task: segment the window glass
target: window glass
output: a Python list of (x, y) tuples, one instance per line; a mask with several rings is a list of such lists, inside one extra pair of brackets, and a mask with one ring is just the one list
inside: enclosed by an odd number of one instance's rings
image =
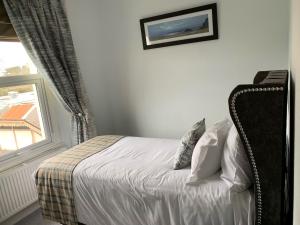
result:
[[(37, 74), (37, 69), (27, 54), (23, 46), (20, 42), (0, 42), (0, 157), (6, 154), (29, 146), (42, 141), (46, 139), (44, 127), (37, 90), (37, 87), (34, 81), (30, 84), (30, 76), (28, 76), (28, 82), (19, 83), (17, 77), (22, 76)], [(9, 78), (9, 85), (4, 85), (1, 81), (1, 77), (7, 82)]]
[(24, 85), (5, 87), (0, 88), (0, 156), (5, 154), (31, 145), (39, 142), (45, 139), (45, 133), (44, 131), (42, 117), (39, 105), (35, 84), (29, 85)]
[(37, 69), (27, 54), (23, 46), (20, 42), (0, 42), (0, 77), (3, 76), (15, 76), (24, 75), (37, 74)]

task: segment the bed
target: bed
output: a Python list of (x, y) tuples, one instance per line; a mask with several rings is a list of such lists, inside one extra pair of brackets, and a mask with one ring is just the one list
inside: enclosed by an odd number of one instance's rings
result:
[(73, 182), (78, 220), (85, 224), (97, 224), (110, 225), (121, 224), (174, 225), (184, 224), (195, 225), (228, 225), (237, 224), (250, 225), (253, 217), (253, 194), (249, 191), (232, 195), (227, 184), (219, 178), (219, 173), (198, 185), (186, 185), (186, 180), (190, 172), (189, 168), (181, 170), (173, 170), (172, 166), (174, 156), (180, 140), (130, 137), (125, 137), (105, 150), (90, 157), (80, 163), (75, 169)]
[[(210, 177), (195, 184), (187, 184), (186, 180), (191, 169), (173, 170), (172, 165), (179, 140), (169, 139), (112, 136), (104, 137), (99, 137), (75, 147), (75, 151), (68, 151), (52, 159), (46, 160), (40, 167), (36, 174), (36, 181), (40, 202), (44, 217), (66, 224), (105, 225), (188, 225), (267, 225), (290, 224), (292, 213), (291, 193), (292, 189), (292, 171), (291, 156), (287, 136), (288, 115), (287, 110), (288, 88), (287, 71), (266, 71), (258, 73), (255, 77), (253, 85), (240, 85), (233, 90), (229, 98), (229, 108), (230, 114), (245, 147), (255, 182), (248, 190), (239, 193), (233, 192), (227, 184), (220, 177), (219, 172)], [(266, 163), (270, 159), (272, 163)]]

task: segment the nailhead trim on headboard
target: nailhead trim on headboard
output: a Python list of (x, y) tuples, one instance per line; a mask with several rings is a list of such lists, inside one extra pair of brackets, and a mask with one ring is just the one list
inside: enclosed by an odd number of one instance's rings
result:
[(256, 219), (257, 225), (261, 225), (262, 215), (263, 208), (262, 207), (261, 187), (260, 182), (258, 171), (256, 165), (255, 159), (253, 154), (251, 146), (245, 133), (238, 116), (237, 114), (235, 105), (237, 97), (245, 93), (252, 92), (269, 92), (280, 91), (284, 91), (284, 87), (268, 87), (264, 88), (250, 88), (238, 91), (238, 92), (233, 95), (231, 104), (230, 105), (234, 118), (236, 121), (238, 127), (245, 142), (248, 153), (250, 158), (250, 162), (252, 166), (254, 174), (256, 189), (257, 193), (256, 194), (256, 201), (257, 205), (256, 214)]

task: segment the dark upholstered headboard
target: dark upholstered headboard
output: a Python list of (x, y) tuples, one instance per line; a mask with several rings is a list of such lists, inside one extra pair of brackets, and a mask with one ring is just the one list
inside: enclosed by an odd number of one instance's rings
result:
[(232, 119), (240, 135), (246, 151), (253, 173), (256, 214), (255, 225), (282, 225), (291, 224), (292, 210), (292, 171), (293, 171), (288, 140), (289, 140), (289, 121), (288, 102), (289, 78), (288, 71), (263, 71), (256, 74), (253, 85), (239, 85), (233, 90), (229, 98), (229, 108)]

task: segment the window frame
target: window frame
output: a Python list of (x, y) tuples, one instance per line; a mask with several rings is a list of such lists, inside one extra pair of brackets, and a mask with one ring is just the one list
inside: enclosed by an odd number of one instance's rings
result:
[(44, 140), (5, 154), (2, 156), (0, 156), (0, 163), (25, 154), (35, 155), (37, 153), (42, 153), (44, 148), (45, 149), (53, 144), (53, 131), (51, 123), (50, 111), (47, 102), (47, 96), (44, 81), (40, 74), (34, 74), (32, 75), (28, 75), (6, 76), (0, 77), (0, 88), (11, 86), (28, 85), (34, 84), (36, 89), (37, 97), (39, 104), (42, 119), (44, 130), (45, 136), (45, 140)]

